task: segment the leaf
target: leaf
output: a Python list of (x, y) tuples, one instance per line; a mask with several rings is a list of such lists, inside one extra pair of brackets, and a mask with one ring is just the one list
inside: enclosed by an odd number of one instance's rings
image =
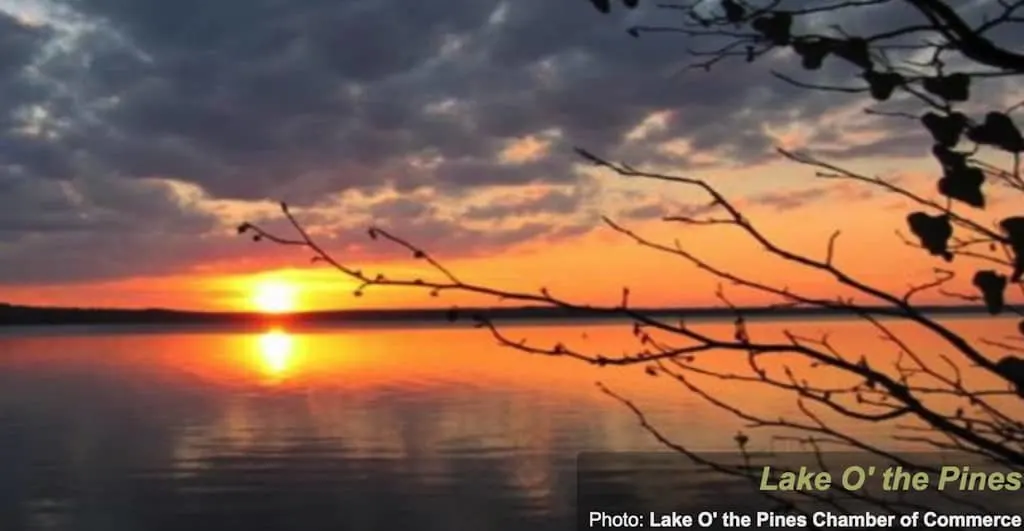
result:
[(968, 129), (966, 137), (979, 144), (989, 145), (1013, 153), (1019, 153), (1024, 152), (1024, 137), (1008, 115), (997, 112), (989, 112), (983, 124)]
[(838, 56), (863, 69), (870, 70), (873, 65), (870, 55), (870, 51), (868, 43), (865, 39), (857, 37), (836, 41), (833, 46), (833, 52)]
[(936, 142), (940, 145), (948, 147), (954, 147), (959, 143), (961, 136), (966, 128), (968, 123), (966, 116), (958, 112), (954, 112), (947, 116), (942, 116), (933, 112), (929, 112), (921, 117), (921, 122), (929, 131)]
[(975, 167), (964, 166), (964, 167), (947, 169), (944, 175), (938, 182), (938, 191), (945, 196), (962, 202), (976, 208), (984, 208), (986, 203), (984, 195), (981, 189), (986, 177), (983, 171)]
[(973, 279), (973, 285), (981, 291), (986, 308), (991, 315), (997, 315), (1003, 311), (1005, 304), (1005, 289), (1007, 285), (1007, 277), (991, 270), (983, 270), (976, 273)]
[(933, 147), (932, 151), (934, 156), (937, 160), (944, 170), (962, 169), (968, 167), (967, 162), (967, 158), (968, 154), (962, 152), (954, 151), (943, 145), (938, 144)]
[(918, 237), (920, 243), (931, 255), (943, 257), (947, 262), (953, 260), (953, 255), (948, 249), (948, 243), (953, 231), (949, 216), (945, 214), (934, 216), (921, 212), (915, 212), (907, 215), (907, 222), (913, 234)]
[(791, 31), (793, 20), (792, 14), (785, 12), (775, 12), (770, 14), (756, 19), (751, 23), (751, 27), (756, 31), (763, 35), (768, 41), (777, 46), (785, 46), (790, 44), (792, 38)]
[[(611, 9), (610, 0), (590, 0), (591, 4), (602, 13), (606, 14), (610, 12)], [(636, 8), (638, 6), (639, 0), (622, 0), (623, 5), (630, 9)]]
[(1014, 267), (1010, 279), (1013, 282), (1020, 282), (1024, 276), (1024, 217), (1017, 217), (1004, 218), (1000, 223), (1001, 229), (1006, 233), (1009, 246), (1014, 256)]
[(1015, 385), (1017, 395), (1024, 396), (1024, 360), (1014, 356), (1006, 356), (998, 361), (995, 365), (996, 370), (1005, 378)]
[(832, 40), (824, 38), (817, 39), (803, 39), (793, 43), (793, 49), (802, 59), (802, 65), (805, 69), (812, 70), (817, 70), (821, 68), (825, 58), (832, 52)]
[(923, 86), (925, 90), (950, 102), (963, 102), (968, 100), (970, 96), (970, 77), (962, 73), (955, 73), (945, 76), (926, 77), (923, 81)]
[(722, 6), (725, 11), (726, 17), (727, 20), (733, 23), (737, 23), (742, 21), (746, 15), (746, 11), (743, 7), (733, 0), (722, 0)]
[(890, 98), (897, 87), (905, 83), (903, 76), (897, 73), (887, 72), (877, 72), (870, 70), (863, 73), (863, 77), (869, 85), (870, 92), (873, 98), (879, 101), (885, 101)]

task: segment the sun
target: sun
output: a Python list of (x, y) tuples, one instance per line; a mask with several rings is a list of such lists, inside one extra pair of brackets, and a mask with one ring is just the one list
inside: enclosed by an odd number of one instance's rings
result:
[(277, 280), (266, 280), (258, 283), (254, 288), (252, 296), (252, 302), (255, 308), (260, 312), (277, 314), (290, 312), (296, 310), (298, 290), (294, 284)]

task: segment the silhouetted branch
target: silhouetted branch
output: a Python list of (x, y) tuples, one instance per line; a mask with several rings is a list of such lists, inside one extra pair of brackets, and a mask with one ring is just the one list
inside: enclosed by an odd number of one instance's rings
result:
[[(1010, 300), (1014, 286), (1024, 295), (1024, 214), (993, 220), (990, 208), (996, 188), (1017, 200), (1024, 189), (1020, 166), (1024, 140), (1011, 115), (1021, 105), (987, 111), (970, 106), (979, 80), (1024, 75), (1024, 55), (988, 37), (1021, 24), (1024, 1), (1000, 0), (997, 12), (973, 29), (952, 4), (936, 0), (883, 0), (800, 2), (791, 10), (781, 1), (724, 1), (655, 5), (683, 18), (677, 26), (636, 26), (628, 31), (633, 37), (665, 33), (684, 38), (696, 66), (706, 70), (737, 56), (750, 63), (784, 48), (809, 74), (821, 69), (824, 61), (841, 61), (852, 67), (858, 87), (799, 80), (788, 74), (772, 72), (777, 79), (803, 89), (826, 91), (840, 96), (866, 94), (878, 105), (895, 102), (922, 107), (917, 111), (867, 108), (867, 115), (915, 121), (935, 142), (929, 155), (938, 165), (938, 175), (927, 192), (824, 160), (804, 151), (777, 149), (782, 158), (813, 169), (816, 177), (829, 182), (843, 181), (910, 202), (915, 211), (906, 215), (908, 234), (896, 231), (902, 241), (945, 263), (977, 265), (965, 294), (950, 285), (959, 280), (952, 266), (932, 268), (931, 278), (908, 281), (906, 291), (896, 293), (873, 284), (836, 263), (837, 230), (828, 238), (823, 259), (784, 246), (746, 215), (740, 203), (703, 178), (640, 169), (576, 148), (583, 161), (626, 179), (669, 183), (706, 195), (713, 216), (665, 216), (664, 221), (692, 227), (713, 226), (736, 232), (770, 257), (833, 281), (846, 295), (820, 297), (763, 281), (712, 263), (679, 240), (660, 242), (606, 216), (603, 225), (644, 249), (670, 256), (729, 286), (750, 290), (771, 297), (770, 307), (803, 307), (845, 312), (873, 332), (892, 351), (850, 354), (825, 334), (815, 338), (784, 329), (781, 338), (767, 338), (749, 326), (750, 316), (730, 301), (721, 285), (714, 295), (735, 317), (730, 331), (654, 317), (632, 307), (627, 287), (612, 305), (579, 304), (553, 295), (546, 289), (528, 293), (467, 282), (418, 245), (376, 226), (367, 235), (424, 262), (437, 279), (371, 274), (338, 260), (312, 238), (285, 204), (281, 209), (297, 236), (284, 237), (247, 223), (238, 228), (256, 239), (305, 248), (317, 260), (358, 282), (356, 293), (383, 286), (423, 289), (436, 296), (446, 292), (474, 293), (511, 301), (619, 317), (631, 323), (636, 348), (619, 354), (561, 343), (541, 344), (509, 337), (494, 320), (482, 315), (469, 316), (476, 326), (489, 332), (499, 345), (528, 354), (569, 358), (601, 366), (641, 366), (651, 377), (669, 377), (703, 401), (745, 422), (748, 429), (782, 430), (799, 435), (788, 438), (817, 450), (823, 445), (850, 447), (898, 461), (901, 457), (836, 426), (836, 420), (891, 427), (897, 439), (939, 449), (955, 449), (1019, 468), (1024, 467), (1024, 426), (1020, 408), (1024, 390), (1024, 360), (1009, 353), (1024, 353), (1024, 320), (1017, 326), (1017, 339), (967, 338), (921, 310), (913, 300), (927, 291), (984, 306), (992, 316), (1022, 313)], [(767, 388), (793, 397), (798, 418), (765, 418), (723, 399), (715, 385), (701, 386), (698, 380)], [(835, 24), (796, 23), (814, 16), (843, 14), (906, 4), (920, 16), (904, 26), (859, 36), (849, 34), (837, 16)], [(664, 445), (710, 467), (747, 478), (749, 470), (710, 462), (662, 434), (635, 404), (601, 385), (601, 390), (634, 412), (643, 427)], [(940, 343), (923, 354), (891, 325), (895, 321)], [(722, 371), (708, 361), (728, 354), (745, 358), (745, 368)], [(991, 161), (990, 157), (1010, 155), (1012, 166), (1004, 167)], [(735, 441), (744, 453), (750, 438), (741, 432)], [(613, 2), (593, 0), (598, 10), (609, 12)], [(849, 383), (825, 385), (840, 378)]]

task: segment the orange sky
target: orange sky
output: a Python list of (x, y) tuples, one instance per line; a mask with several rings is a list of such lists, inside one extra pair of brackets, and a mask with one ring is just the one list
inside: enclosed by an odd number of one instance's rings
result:
[[(353, 296), (355, 284), (339, 272), (309, 265), (307, 252), (232, 236), (222, 243), (235, 255), (230, 261), (198, 263), (189, 274), (149, 278), (143, 277), (91, 283), (6, 288), (4, 298), (15, 303), (77, 306), (164, 307), (215, 310), (259, 310), (268, 285), (292, 291), (294, 309), (499, 305), (494, 299), (450, 293), (435, 299), (423, 290), (400, 288), (372, 288), (361, 299)], [(507, 289), (534, 292), (543, 286), (560, 297), (587, 302), (614, 303), (625, 285), (631, 287), (634, 304), (655, 306), (716, 305), (714, 293), (717, 280), (676, 257), (641, 247), (606, 227), (589, 233), (553, 242), (540, 239), (503, 250), (493, 249), (480, 257), (436, 256), (464, 279)], [(795, 193), (809, 186), (831, 185), (831, 193), (786, 211), (746, 201), (748, 215), (785, 247), (823, 258), (829, 233), (842, 228), (837, 255), (843, 267), (863, 279), (892, 290), (904, 290), (910, 281), (926, 278), (931, 268), (945, 265), (903, 244), (894, 231), (906, 231), (903, 220), (908, 210), (891, 196), (860, 197), (856, 191), (869, 188), (794, 178), (811, 170), (792, 164), (715, 175), (724, 183), (723, 188), (741, 196), (748, 178), (803, 183), (780, 193)], [(657, 221), (625, 223), (650, 239), (670, 244), (677, 238), (689, 249), (716, 265), (816, 297), (840, 293), (830, 279), (770, 258), (733, 227), (695, 227)], [(431, 275), (421, 264), (410, 260), (353, 260), (346, 263), (371, 271), (410, 278)], [(639, 183), (638, 188), (692, 203), (693, 192)], [(739, 304), (762, 304), (774, 300), (730, 287), (731, 298)], [(362, 234), (351, 234), (351, 240), (369, 245), (356, 250), (354, 255), (387, 248), (387, 243), (371, 242)], [(918, 302), (943, 302), (943, 296), (921, 296)], [(985, 215), (998, 215), (1004, 204), (997, 204)], [(967, 293), (972, 289), (961, 281), (959, 291)], [(349, 251), (340, 250), (339, 258), (349, 257)], [(618, 185), (616, 176), (603, 177)], [(431, 242), (419, 242), (429, 250)], [(977, 267), (965, 261), (961, 267)], [(928, 187), (927, 179), (916, 183)]]

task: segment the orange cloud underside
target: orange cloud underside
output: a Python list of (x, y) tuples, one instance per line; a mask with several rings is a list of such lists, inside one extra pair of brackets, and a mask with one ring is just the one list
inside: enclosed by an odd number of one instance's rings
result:
[[(301, 266), (307, 257), (296, 251), (292, 269), (264, 268), (257, 262), (247, 266), (247, 271), (217, 272), (208, 268), (200, 275), (153, 279), (138, 278), (104, 283), (6, 289), (5, 299), (16, 303), (80, 306), (163, 307), (221, 310), (283, 311), (337, 308), (446, 306), (453, 304), (498, 305), (496, 299), (450, 294), (435, 299), (423, 290), (385, 288), (368, 290), (362, 298), (353, 297), (357, 284), (332, 270)], [(442, 260), (466, 280), (534, 293), (546, 286), (553, 294), (585, 301), (611, 303), (619, 298), (623, 286), (630, 286), (636, 305), (714, 305), (717, 281), (680, 258), (640, 246), (606, 227), (573, 241), (536, 245), (483, 258)], [(856, 202), (830, 197), (809, 206), (781, 213), (764, 207), (751, 209), (748, 214), (771, 236), (787, 247), (820, 259), (825, 256), (828, 237), (835, 228), (844, 230), (837, 244), (837, 262), (862, 279), (892, 290), (905, 290), (910, 281), (924, 278), (940, 263), (905, 245), (893, 232), (902, 229), (907, 208), (894, 208), (891, 197)], [(783, 261), (767, 259), (765, 253), (733, 227), (698, 227), (656, 222), (631, 225), (637, 232), (672, 247), (676, 241), (713, 265), (757, 279), (822, 297), (838, 294), (836, 284), (824, 275), (810, 274)], [(366, 271), (414, 277), (430, 275), (419, 262), (399, 264), (358, 264)], [(770, 300), (747, 292), (733, 290), (734, 303), (761, 304)]]

